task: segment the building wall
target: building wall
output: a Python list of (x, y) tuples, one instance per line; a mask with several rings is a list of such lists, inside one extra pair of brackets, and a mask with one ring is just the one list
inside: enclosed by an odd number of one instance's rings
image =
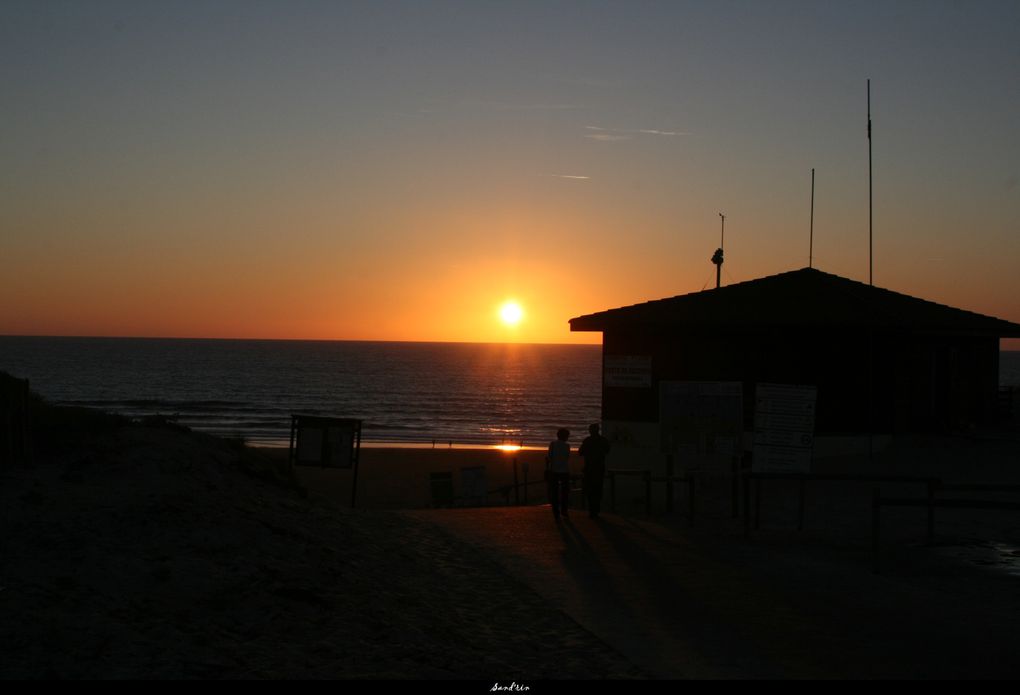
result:
[(818, 388), (816, 431), (821, 434), (955, 430), (991, 419), (995, 412), (998, 375), (998, 342), (997, 338), (959, 336), (849, 335), (843, 332), (780, 328), (753, 331), (673, 332), (638, 332), (606, 331), (603, 342), (604, 360), (624, 356), (650, 356), (651, 372), (647, 387), (603, 385), (603, 420), (624, 423), (656, 423), (658, 419), (658, 383), (663, 380), (740, 381), (744, 387), (745, 430), (753, 429), (754, 388), (760, 382), (814, 385)]

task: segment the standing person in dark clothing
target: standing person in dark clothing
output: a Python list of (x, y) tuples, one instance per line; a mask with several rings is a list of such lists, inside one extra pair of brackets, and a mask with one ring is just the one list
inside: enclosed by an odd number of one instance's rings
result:
[(557, 431), (557, 439), (550, 443), (546, 463), (546, 479), (548, 483), (549, 497), (555, 519), (559, 521), (561, 514), (564, 518), (568, 518), (568, 502), (570, 490), (570, 472), (569, 465), (570, 447), (567, 441), (570, 435), (570, 431), (564, 427)]
[(600, 428), (598, 424), (592, 424), (589, 428), (590, 436), (584, 439), (578, 452), (584, 458), (583, 479), (583, 493), (586, 497), (590, 518), (597, 518), (600, 512), (605, 472), (606, 468), (605, 464), (606, 458), (611, 448), (609, 440), (600, 435)]

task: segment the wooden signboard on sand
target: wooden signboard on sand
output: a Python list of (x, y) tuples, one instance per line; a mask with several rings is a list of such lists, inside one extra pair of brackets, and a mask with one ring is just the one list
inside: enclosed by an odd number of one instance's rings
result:
[(299, 415), (292, 415), (289, 457), (291, 465), (316, 466), (326, 468), (353, 469), (352, 498), (351, 506), (355, 505), (358, 459), (359, 459), (362, 421), (357, 419)]

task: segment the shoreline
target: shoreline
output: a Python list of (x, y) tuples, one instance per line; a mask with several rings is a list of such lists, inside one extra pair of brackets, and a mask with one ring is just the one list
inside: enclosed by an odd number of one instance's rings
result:
[[(447, 451), (453, 450), (464, 451), (498, 451), (511, 453), (521, 451), (546, 451), (547, 447), (527, 444), (522, 445), (510, 444), (481, 444), (466, 442), (438, 442), (434, 444), (430, 442), (417, 442), (361, 441), (360, 449), (426, 450)], [(267, 443), (263, 442), (246, 442), (247, 446), (259, 450), (275, 451), (283, 449), (289, 449), (289, 441)], [(221, 435), (209, 433), (213, 436), (230, 439)]]
[[(354, 479), (353, 470), (294, 465), (294, 473), (299, 485), (311, 496), (349, 506), (354, 492), (356, 507), (364, 509), (420, 509), (450, 505), (443, 492), (453, 497), (452, 506), (464, 506), (466, 497), (475, 501), (467, 506), (483, 504), (496, 506), (515, 501), (512, 489), (515, 479), (529, 490), (524, 494), (529, 503), (545, 503), (546, 497), (543, 476), (546, 449), (523, 449), (510, 451), (493, 448), (451, 448), (362, 447), (359, 459), (356, 490), (352, 490)], [(259, 449), (278, 464), (288, 463), (288, 449)], [(582, 460), (574, 454), (571, 466), (579, 474)], [(433, 481), (444, 476), (447, 482)], [(487, 493), (479, 497), (480, 489)]]

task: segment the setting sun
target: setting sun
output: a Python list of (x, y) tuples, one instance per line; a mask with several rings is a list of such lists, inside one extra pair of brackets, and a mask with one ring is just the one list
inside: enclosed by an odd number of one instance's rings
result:
[(516, 326), (522, 319), (524, 314), (523, 310), (519, 304), (513, 301), (507, 301), (500, 307), (499, 314), (503, 323), (509, 326)]

